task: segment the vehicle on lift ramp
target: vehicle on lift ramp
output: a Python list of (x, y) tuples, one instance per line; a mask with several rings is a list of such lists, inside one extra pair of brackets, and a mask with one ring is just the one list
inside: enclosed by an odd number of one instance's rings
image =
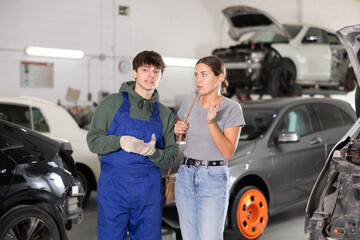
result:
[(345, 93), (354, 90), (356, 79), (344, 46), (336, 35), (334, 31), (322, 27), (306, 24), (280, 24), (271, 16), (262, 10), (246, 6), (234, 6), (224, 9), (223, 13), (227, 19), (230, 27), (228, 36), (238, 44), (228, 47), (214, 49), (212, 54), (218, 56), (224, 61), (228, 74), (229, 88), (228, 88), (230, 98), (234, 93), (269, 94), (274, 97), (288, 96), (303, 93), (303, 90), (339, 91)]

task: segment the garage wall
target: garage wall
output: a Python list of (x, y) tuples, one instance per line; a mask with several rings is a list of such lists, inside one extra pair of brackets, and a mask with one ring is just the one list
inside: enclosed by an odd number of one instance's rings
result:
[[(0, 0), (0, 93), (20, 94), (40, 97), (55, 102), (59, 100), (65, 105), (88, 105), (93, 101), (98, 102), (98, 91), (117, 92), (121, 82), (132, 79), (131, 73), (121, 73), (118, 69), (118, 65), (121, 60), (131, 61), (135, 54), (145, 49), (154, 50), (167, 57), (199, 58), (210, 54), (214, 48), (233, 44), (227, 36), (228, 27), (221, 12), (225, 7), (236, 5), (248, 5), (260, 8), (273, 16), (281, 23), (294, 23), (298, 22), (313, 23), (336, 30), (347, 25), (360, 23), (360, 0), (278, 0), (274, 1), (260, 0), (229, 0), (225, 1), (211, 0), (153, 0), (149, 1), (137, 0), (66, 0), (60, 1), (38, 0)], [(195, 91), (193, 80), (193, 68), (168, 67), (159, 88), (162, 100), (169, 106), (177, 105), (184, 96)], [(54, 63), (54, 86), (50, 88), (24, 88), (20, 86), (20, 65), (21, 61)], [(73, 60), (25, 56), (24, 50), (28, 45), (84, 50), (86, 56), (80, 60)], [(64, 99), (69, 87), (81, 91), (79, 100), (75, 103)], [(119, 16), (118, 11), (119, 5), (129, 7), (129, 16)], [(92, 96), (91, 100), (86, 96), (89, 92)]]

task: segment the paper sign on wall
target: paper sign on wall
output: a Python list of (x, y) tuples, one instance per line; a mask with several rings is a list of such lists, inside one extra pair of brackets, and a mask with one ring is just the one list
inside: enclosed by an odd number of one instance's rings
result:
[(21, 82), (20, 84), (22, 88), (53, 88), (54, 84), (53, 77), (53, 71), (54, 65), (53, 63), (39, 62), (35, 62), (21, 61)]

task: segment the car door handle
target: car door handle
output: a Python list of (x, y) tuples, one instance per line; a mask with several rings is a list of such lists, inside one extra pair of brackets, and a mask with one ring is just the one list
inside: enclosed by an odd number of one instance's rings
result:
[(314, 145), (319, 143), (323, 140), (319, 137), (317, 137), (311, 140), (310, 141), (310, 145)]

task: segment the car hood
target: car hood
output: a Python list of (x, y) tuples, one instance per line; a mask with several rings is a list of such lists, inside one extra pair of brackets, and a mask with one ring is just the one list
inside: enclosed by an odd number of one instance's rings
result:
[(265, 12), (259, 9), (251, 7), (245, 6), (232, 6), (223, 10), (223, 13), (226, 17), (229, 24), (230, 28), (228, 33), (231, 39), (238, 41), (242, 35), (249, 32), (264, 31), (269, 31), (277, 33), (286, 37), (289, 39), (291, 38), (283, 26), (272, 17)]
[(341, 29), (336, 32), (337, 34), (340, 38), (347, 51), (348, 54), (353, 68), (359, 85), (360, 87), (360, 24), (358, 25), (354, 25), (345, 27)]

